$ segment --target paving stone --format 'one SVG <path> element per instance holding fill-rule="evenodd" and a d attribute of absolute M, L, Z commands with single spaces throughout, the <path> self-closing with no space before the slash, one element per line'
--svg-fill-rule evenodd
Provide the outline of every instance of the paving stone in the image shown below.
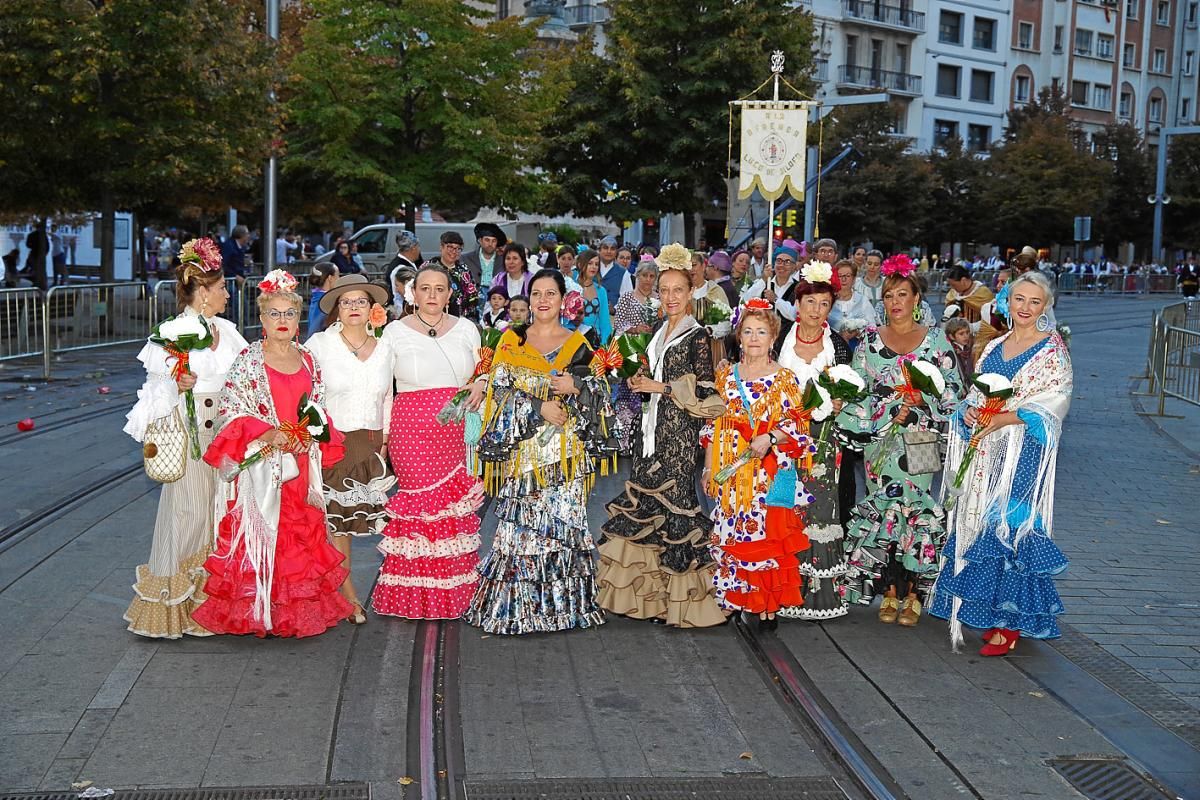
<path fill-rule="evenodd" d="M 203 786 L 294 785 L 325 783 L 334 712 L 334 702 L 314 703 L 300 701 L 272 706 L 241 706 L 235 703 L 225 715 L 202 782 Z"/>
<path fill-rule="evenodd" d="M 66 733 L 28 733 L 19 735 L 0 734 L 0 791 L 28 791 L 37 789 L 66 738 Z M 9 708 L 0 701 L 0 708 Z"/>

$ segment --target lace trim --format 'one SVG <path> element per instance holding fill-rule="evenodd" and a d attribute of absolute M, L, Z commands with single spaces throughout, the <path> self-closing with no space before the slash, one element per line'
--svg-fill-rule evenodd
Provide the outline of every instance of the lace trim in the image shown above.
<path fill-rule="evenodd" d="M 418 521 L 430 523 L 449 518 L 465 517 L 479 508 L 484 499 L 484 492 L 482 483 L 477 482 L 462 499 L 433 514 L 423 512 L 413 515 L 403 515 L 388 511 L 389 517 L 401 521 Z"/>
<path fill-rule="evenodd" d="M 846 615 L 850 612 L 848 606 L 843 605 L 831 609 L 815 610 L 806 606 L 794 607 L 796 606 L 782 608 L 777 612 L 778 616 L 785 618 L 807 620 L 830 619 Z"/>
<path fill-rule="evenodd" d="M 448 538 L 437 542 L 418 537 L 384 537 L 376 548 L 385 555 L 391 555 L 409 559 L 424 558 L 443 558 L 463 555 L 476 552 L 481 545 L 481 537 L 478 533 Z"/>
<path fill-rule="evenodd" d="M 844 532 L 841 526 L 837 524 L 829 525 L 813 525 L 805 527 L 805 532 L 811 542 L 826 543 L 832 542 L 844 536 Z"/>
<path fill-rule="evenodd" d="M 830 578 L 847 574 L 848 565 L 843 561 L 841 565 L 826 569 L 816 569 L 807 564 L 800 564 L 800 574 L 814 578 Z"/>
<path fill-rule="evenodd" d="M 380 506 L 385 505 L 388 499 L 386 493 L 396 481 L 395 477 L 373 479 L 368 485 L 347 478 L 344 482 L 349 488 L 344 491 L 338 491 L 325 486 L 325 496 L 327 503 L 336 502 L 344 508 L 349 508 L 361 505 Z"/>
<path fill-rule="evenodd" d="M 474 569 L 467 573 L 449 578 L 436 578 L 420 576 L 407 576 L 387 574 L 380 574 L 378 580 L 379 585 L 423 588 L 430 589 L 452 589 L 467 584 L 475 582 L 479 579 L 479 575 Z"/>
<path fill-rule="evenodd" d="M 434 483 L 424 487 L 414 489 L 398 488 L 398 493 L 409 494 L 415 494 L 430 491 L 443 485 L 457 475 L 460 471 L 465 473 L 466 469 L 466 464 L 458 465 L 445 476 Z"/>

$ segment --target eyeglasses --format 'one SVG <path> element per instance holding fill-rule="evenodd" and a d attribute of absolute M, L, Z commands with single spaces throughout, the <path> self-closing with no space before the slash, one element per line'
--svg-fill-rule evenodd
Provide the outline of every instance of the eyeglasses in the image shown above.
<path fill-rule="evenodd" d="M 462 245 L 451 243 L 442 244 L 442 247 L 449 250 L 455 250 L 460 251 L 464 248 Z"/>
<path fill-rule="evenodd" d="M 299 311 L 293 309 L 285 311 L 270 310 L 265 313 L 265 316 L 274 321 L 285 319 L 291 321 L 296 320 L 299 316 Z"/>
<path fill-rule="evenodd" d="M 338 305 L 343 308 L 349 309 L 360 308 L 365 308 L 370 305 L 370 301 L 368 299 L 360 298 L 358 299 L 343 299 L 339 300 Z"/>
<path fill-rule="evenodd" d="M 793 265 L 796 263 L 793 259 L 785 257 L 780 258 L 776 258 L 775 263 L 778 265 Z"/>

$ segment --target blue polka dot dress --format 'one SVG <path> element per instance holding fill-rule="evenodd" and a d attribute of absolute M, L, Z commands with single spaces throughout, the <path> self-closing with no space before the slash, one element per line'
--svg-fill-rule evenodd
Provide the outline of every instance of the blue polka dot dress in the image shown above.
<path fill-rule="evenodd" d="M 1019 542 L 1015 553 L 997 537 L 995 522 L 988 523 L 965 555 L 966 566 L 955 576 L 952 566 L 955 556 L 956 532 L 952 532 L 942 550 L 948 564 L 938 578 L 930 614 L 945 619 L 950 619 L 955 596 L 963 600 L 957 617 L 964 625 L 980 629 L 1000 628 L 1017 630 L 1026 638 L 1056 638 L 1060 636 L 1056 618 L 1064 609 L 1052 579 L 1067 568 L 1068 560 L 1046 533 L 1040 519 L 1034 522 L 1033 531 Z M 1006 511 L 1010 527 L 1015 530 L 1032 512 L 1036 476 L 1046 437 L 1041 418 L 1032 413 L 1018 410 L 1026 430 Z M 1009 360 L 1004 359 L 1002 346 L 995 347 L 978 367 L 979 373 L 995 373 L 1013 379 L 1021 368 L 1051 340 L 1046 339 Z M 960 436 L 967 438 L 969 433 L 959 413 L 955 415 L 955 427 Z M 986 516 L 996 518 L 998 509 L 988 509 Z"/>

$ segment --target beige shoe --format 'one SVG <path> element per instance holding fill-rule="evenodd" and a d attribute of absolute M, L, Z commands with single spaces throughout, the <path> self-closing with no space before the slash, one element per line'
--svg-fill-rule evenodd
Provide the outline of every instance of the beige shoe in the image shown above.
<path fill-rule="evenodd" d="M 878 616 L 879 621 L 886 624 L 891 624 L 897 621 L 899 609 L 899 600 L 895 597 L 889 597 L 885 596 L 882 600 Z"/>
<path fill-rule="evenodd" d="M 904 602 L 903 609 L 899 615 L 898 624 L 907 627 L 912 627 L 916 626 L 920 618 L 922 607 L 920 602 L 915 595 L 910 595 Z"/>

